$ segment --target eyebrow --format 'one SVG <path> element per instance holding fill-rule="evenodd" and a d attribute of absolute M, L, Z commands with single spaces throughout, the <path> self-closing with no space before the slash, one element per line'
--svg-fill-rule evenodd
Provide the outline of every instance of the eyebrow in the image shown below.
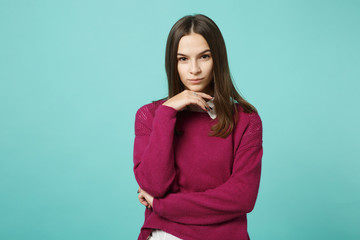
<path fill-rule="evenodd" d="M 204 53 L 209 51 L 210 52 L 211 52 L 210 49 L 207 49 L 203 51 L 198 54 L 199 55 L 204 54 Z M 177 55 L 186 56 L 186 55 L 181 53 L 177 53 Z"/>

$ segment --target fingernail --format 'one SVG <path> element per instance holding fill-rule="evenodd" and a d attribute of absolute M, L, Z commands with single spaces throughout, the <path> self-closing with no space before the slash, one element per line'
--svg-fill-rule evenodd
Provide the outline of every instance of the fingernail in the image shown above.
<path fill-rule="evenodd" d="M 210 111 L 211 110 L 207 107 L 204 107 L 208 110 L 206 111 Z"/>

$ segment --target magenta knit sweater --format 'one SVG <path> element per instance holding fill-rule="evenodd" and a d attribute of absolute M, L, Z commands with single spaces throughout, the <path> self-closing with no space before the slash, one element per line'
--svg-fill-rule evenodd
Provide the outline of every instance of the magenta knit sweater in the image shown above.
<path fill-rule="evenodd" d="M 154 196 L 153 209 L 145 209 L 145 219 L 138 240 L 146 240 L 153 229 L 159 229 L 185 240 L 244 240 L 249 239 L 246 214 L 253 210 L 258 192 L 261 171 L 262 145 L 262 121 L 257 113 L 244 113 L 239 105 L 239 120 L 231 134 L 225 138 L 207 136 L 212 126 L 218 119 L 213 119 L 205 112 L 197 112 L 185 110 L 179 112 L 173 108 L 162 104 L 166 100 L 160 100 L 143 106 L 137 111 L 135 121 L 134 168 L 135 177 L 140 187 Z M 182 134 L 176 134 L 174 129 L 182 131 Z"/>

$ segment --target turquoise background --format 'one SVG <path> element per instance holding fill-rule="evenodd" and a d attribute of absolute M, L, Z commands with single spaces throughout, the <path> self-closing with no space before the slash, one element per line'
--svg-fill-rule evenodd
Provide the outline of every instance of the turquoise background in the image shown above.
<path fill-rule="evenodd" d="M 167 85 L 164 64 L 165 43 L 170 28 L 178 19 L 187 14 L 202 13 L 212 18 L 220 28 L 226 41 L 231 71 L 236 85 L 245 98 L 256 106 L 263 121 L 264 135 L 263 169 L 260 190 L 254 211 L 248 215 L 250 237 L 255 240 L 304 239 L 360 239 L 360 168 L 359 147 L 360 33 L 360 1 L 326 1 L 288 1 L 284 0 L 270 1 L 164 1 L 40 1 L 0 0 L 0 227 L 0 240 L 120 239 L 137 239 L 144 217 L 144 208 L 137 200 L 137 186 L 132 169 L 135 112 L 140 106 L 167 95 Z"/>

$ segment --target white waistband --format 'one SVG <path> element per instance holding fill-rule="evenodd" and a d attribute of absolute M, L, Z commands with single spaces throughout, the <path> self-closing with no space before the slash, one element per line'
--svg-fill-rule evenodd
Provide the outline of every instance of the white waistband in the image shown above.
<path fill-rule="evenodd" d="M 164 231 L 159 229 L 156 229 L 152 231 L 152 236 L 148 239 L 151 240 L 181 240 L 180 238 L 176 237 L 175 236 Z"/>

